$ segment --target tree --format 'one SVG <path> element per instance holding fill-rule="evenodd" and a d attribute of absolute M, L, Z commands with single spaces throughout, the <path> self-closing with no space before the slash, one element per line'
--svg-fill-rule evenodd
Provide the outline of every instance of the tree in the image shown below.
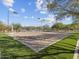
<path fill-rule="evenodd" d="M 43 27 L 43 31 L 52 31 L 52 29 L 49 25 L 45 24 Z"/>
<path fill-rule="evenodd" d="M 0 31 L 3 32 L 6 30 L 6 25 L 2 22 L 0 20 Z"/>
<path fill-rule="evenodd" d="M 73 17 L 73 19 L 77 19 L 79 18 L 79 0 L 41 0 L 42 2 L 43 3 L 39 2 L 41 3 L 41 8 L 44 10 L 48 9 L 47 10 L 57 16 L 55 16 L 57 21 L 58 20 L 59 20 L 65 17 Z M 78 21 L 79 21 L 79 20 L 76 20 Z"/>
<path fill-rule="evenodd" d="M 61 17 L 64 17 L 64 16 L 75 16 L 75 17 L 78 17 L 79 16 L 79 12 L 78 11 L 79 11 L 79 6 L 78 6 L 79 5 L 79 0 L 60 0 L 59 2 L 58 0 L 54 0 L 54 1 L 52 1 L 53 3 L 50 3 L 48 2 L 48 5 L 47 5 L 48 7 L 47 7 L 50 11 L 51 9 L 56 9 L 52 11 L 56 11 L 55 13 L 57 14 L 57 18 L 60 19 Z M 50 8 L 50 6 L 49 5 L 51 4 L 51 6 L 54 5 L 54 7 Z M 63 4 L 64 4 L 64 5 Z M 57 10 L 57 11 L 56 11 Z M 58 12 L 58 13 L 57 13 Z"/>
<path fill-rule="evenodd" d="M 12 26 L 13 26 L 13 30 L 16 31 L 20 31 L 22 27 L 21 24 L 17 23 L 13 23 Z"/>
<path fill-rule="evenodd" d="M 53 25 L 52 28 L 53 29 L 58 31 L 63 29 L 65 26 L 63 23 L 57 23 Z"/>

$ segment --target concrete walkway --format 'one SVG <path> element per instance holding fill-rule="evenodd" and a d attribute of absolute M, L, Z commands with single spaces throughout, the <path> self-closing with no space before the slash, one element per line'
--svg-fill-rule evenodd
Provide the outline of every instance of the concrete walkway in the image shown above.
<path fill-rule="evenodd" d="M 79 38 L 76 45 L 74 56 L 73 59 L 79 59 Z"/>

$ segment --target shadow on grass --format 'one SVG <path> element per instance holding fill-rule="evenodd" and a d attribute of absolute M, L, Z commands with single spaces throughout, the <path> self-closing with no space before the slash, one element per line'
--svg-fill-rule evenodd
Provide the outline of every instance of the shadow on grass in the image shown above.
<path fill-rule="evenodd" d="M 64 59 L 66 58 L 64 56 L 60 56 L 60 58 L 54 57 L 61 54 L 70 54 L 74 53 L 74 50 L 62 48 L 63 47 L 51 46 L 54 48 L 49 48 L 45 50 L 39 52 L 39 54 L 35 54 L 34 56 L 34 54 L 28 55 L 18 56 L 11 54 L 11 58 L 18 59 L 16 58 L 20 58 L 25 59 L 25 58 L 30 59 L 41 59 L 43 57 L 50 56 L 46 59 L 50 58 L 51 59 L 57 59 L 55 58 L 59 59 L 63 58 L 61 59 L 65 58 Z M 50 50 L 51 50 L 51 52 L 47 51 Z M 55 52 L 52 51 L 55 50 Z M 74 47 L 74 46 L 73 45 L 73 47 Z M 28 53 L 29 53 L 29 52 L 28 51 Z"/>
<path fill-rule="evenodd" d="M 64 42 L 61 44 L 62 43 L 52 45 L 41 51 L 38 52 L 40 53 L 36 53 L 29 48 L 24 45 L 22 45 L 19 41 L 18 43 L 15 39 L 14 41 L 12 37 L 0 37 L 4 40 L 0 40 L 4 46 L 2 47 L 3 51 L 2 52 L 4 56 L 8 55 L 6 56 L 8 57 L 2 57 L 2 59 L 44 59 L 42 58 L 47 59 L 68 59 L 64 56 L 57 57 L 58 55 L 65 54 L 73 54 L 74 52 L 75 44 L 71 44 L 66 42 Z M 7 51 L 7 49 L 13 49 L 13 48 L 17 48 L 18 50 L 17 51 L 19 52 L 12 53 Z M 19 50 L 23 48 L 25 51 L 22 53 L 26 53 L 23 55 L 22 54 L 20 55 L 16 54 L 23 51 Z M 76 41 L 78 37 L 72 36 L 70 36 L 70 40 L 71 39 L 74 40 L 75 38 L 75 42 Z M 67 38 L 64 39 L 64 40 L 68 38 L 69 38 L 68 36 Z M 6 40 L 8 41 L 3 41 Z M 14 51 L 16 50 L 12 50 Z M 13 44 L 12 45 L 12 43 L 13 43 Z M 6 45 L 5 46 L 5 44 L 6 44 Z M 30 53 L 30 54 L 29 55 L 29 53 Z"/>

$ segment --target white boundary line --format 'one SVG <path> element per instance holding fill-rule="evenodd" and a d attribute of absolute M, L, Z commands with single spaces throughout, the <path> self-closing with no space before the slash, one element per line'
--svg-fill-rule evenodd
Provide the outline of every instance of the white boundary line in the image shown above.
<path fill-rule="evenodd" d="M 67 36 L 65 36 L 60 39 L 59 39 L 54 42 L 49 44 L 43 48 L 39 49 L 38 52 L 52 45 L 53 44 L 54 44 L 60 41 L 69 36 L 68 34 Z"/>
<path fill-rule="evenodd" d="M 61 40 L 63 39 L 60 39 L 52 43 L 47 45 L 48 46 L 43 46 L 45 47 L 38 49 L 40 50 L 37 50 L 33 48 L 32 47 L 32 46 L 28 44 L 23 41 L 19 40 L 15 37 L 13 37 L 14 39 L 20 42 L 26 46 L 27 46 L 37 53 L 40 53 L 38 52 L 46 48 L 51 45 L 56 43 Z"/>
<path fill-rule="evenodd" d="M 32 49 L 33 51 L 38 52 L 29 45 L 28 44 L 22 41 L 17 39 L 15 36 L 11 36 L 12 37 L 14 38 L 14 40 L 15 40 L 25 45 L 26 46 Z M 10 36 L 10 35 L 9 35 Z"/>
<path fill-rule="evenodd" d="M 0 53 L 0 59 L 2 58 L 1 51 Z"/>
<path fill-rule="evenodd" d="M 35 51 L 36 53 L 39 53 L 39 51 L 43 50 L 43 49 L 47 48 L 49 46 L 58 42 L 69 36 L 68 36 L 71 35 L 71 34 L 68 35 L 63 37 L 61 39 L 59 39 L 57 41 L 53 42 L 42 48 L 41 48 L 39 50 L 37 50 L 31 47 L 31 46 L 23 41 L 17 39 L 16 36 L 14 36 L 14 34 L 12 33 L 13 35 L 11 37 L 13 37 L 16 40 L 22 43 L 22 44 L 24 44 L 25 46 L 27 46 L 32 49 L 33 51 Z M 10 36 L 10 35 L 9 36 Z"/>
<path fill-rule="evenodd" d="M 32 49 L 33 51 L 37 52 L 39 52 L 34 49 L 28 44 L 20 40 L 19 41 L 16 37 L 12 37 L 17 41 L 18 41 L 28 47 Z"/>
<path fill-rule="evenodd" d="M 79 48 L 79 39 L 78 39 L 75 50 L 73 59 L 78 59 L 78 58 L 79 52 L 78 54 Z"/>

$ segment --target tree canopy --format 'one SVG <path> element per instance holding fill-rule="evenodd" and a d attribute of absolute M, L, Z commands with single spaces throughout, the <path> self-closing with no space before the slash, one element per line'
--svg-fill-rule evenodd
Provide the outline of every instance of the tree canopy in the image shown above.
<path fill-rule="evenodd" d="M 47 10 L 55 15 L 56 15 L 56 19 L 59 20 L 65 17 L 73 17 L 73 19 L 77 20 L 74 22 L 78 21 L 79 15 L 79 0 L 40 0 L 42 1 L 41 6 L 43 9 L 44 11 L 44 8 L 47 9 Z"/>

